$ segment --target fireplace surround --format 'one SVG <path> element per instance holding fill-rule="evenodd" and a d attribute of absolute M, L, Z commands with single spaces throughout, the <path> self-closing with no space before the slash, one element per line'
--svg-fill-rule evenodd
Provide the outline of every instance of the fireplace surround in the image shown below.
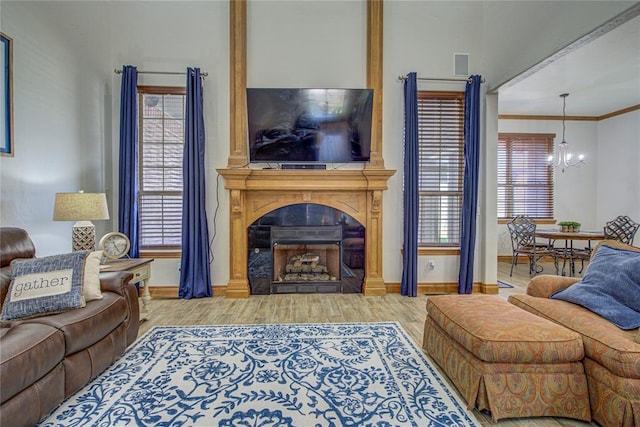
<path fill-rule="evenodd" d="M 311 203 L 332 207 L 347 214 L 365 227 L 364 279 L 361 292 L 366 296 L 379 296 L 387 294 L 382 274 L 382 192 L 387 189 L 387 180 L 394 174 L 396 170 L 380 169 L 344 170 L 288 170 L 237 168 L 224 168 L 217 171 L 225 178 L 225 187 L 230 193 L 230 276 L 225 295 L 229 298 L 247 298 L 251 293 L 248 278 L 248 230 L 250 225 L 267 213 L 285 206 L 306 203 Z"/>

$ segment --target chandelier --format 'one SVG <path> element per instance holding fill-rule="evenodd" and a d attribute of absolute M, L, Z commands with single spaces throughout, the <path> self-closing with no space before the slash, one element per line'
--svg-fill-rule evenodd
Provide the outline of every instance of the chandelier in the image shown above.
<path fill-rule="evenodd" d="M 577 167 L 585 163 L 584 156 L 583 154 L 578 155 L 575 159 L 572 153 L 568 151 L 569 149 L 568 144 L 565 139 L 565 133 L 566 127 L 565 123 L 566 115 L 566 98 L 569 94 L 565 93 L 560 95 L 563 100 L 562 134 L 562 141 L 558 144 L 557 151 L 554 157 L 554 154 L 549 155 L 547 161 L 550 166 L 559 167 L 563 174 L 568 167 Z"/>

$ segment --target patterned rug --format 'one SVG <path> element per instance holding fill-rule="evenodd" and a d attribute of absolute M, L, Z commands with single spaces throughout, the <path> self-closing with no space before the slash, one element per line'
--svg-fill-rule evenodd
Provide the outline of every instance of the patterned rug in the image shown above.
<path fill-rule="evenodd" d="M 82 426 L 91 425 L 114 426 L 302 426 L 480 426 L 461 400 L 453 394 L 425 356 L 413 343 L 397 323 L 378 323 L 254 325 L 178 327 L 155 327 L 139 340 L 115 363 L 101 375 L 63 403 L 41 424 L 48 426 Z"/>
<path fill-rule="evenodd" d="M 498 286 L 498 288 L 513 288 L 514 286 L 506 282 L 498 280 L 497 282 Z"/>

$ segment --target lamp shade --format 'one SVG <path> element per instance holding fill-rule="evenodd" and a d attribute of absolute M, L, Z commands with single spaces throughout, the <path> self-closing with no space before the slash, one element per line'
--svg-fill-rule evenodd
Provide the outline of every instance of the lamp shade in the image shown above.
<path fill-rule="evenodd" d="M 56 193 L 55 200 L 53 218 L 54 221 L 80 221 L 103 220 L 109 220 L 109 214 L 105 193 L 90 193 L 78 192 L 76 193 Z"/>

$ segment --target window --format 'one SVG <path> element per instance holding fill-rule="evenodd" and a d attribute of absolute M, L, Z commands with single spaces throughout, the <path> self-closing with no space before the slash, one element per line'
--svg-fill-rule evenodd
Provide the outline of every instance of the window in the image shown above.
<path fill-rule="evenodd" d="M 504 219 L 513 217 L 517 215 L 527 215 L 533 218 L 542 219 L 552 219 L 554 214 L 553 209 L 553 173 L 547 162 L 547 157 L 553 150 L 554 134 L 522 134 L 500 133 L 498 140 L 498 217 Z"/>
<path fill-rule="evenodd" d="M 436 92 L 418 91 L 419 165 L 419 208 L 418 241 L 420 246 L 459 246 L 460 240 L 461 214 L 463 189 L 464 101 L 464 92 Z"/>
<path fill-rule="evenodd" d="M 182 165 L 184 136 L 185 87 L 160 87 L 138 86 L 139 102 L 138 114 L 139 118 L 138 183 L 138 200 L 140 232 L 140 250 L 179 250 L 181 245 L 182 195 Z"/>

